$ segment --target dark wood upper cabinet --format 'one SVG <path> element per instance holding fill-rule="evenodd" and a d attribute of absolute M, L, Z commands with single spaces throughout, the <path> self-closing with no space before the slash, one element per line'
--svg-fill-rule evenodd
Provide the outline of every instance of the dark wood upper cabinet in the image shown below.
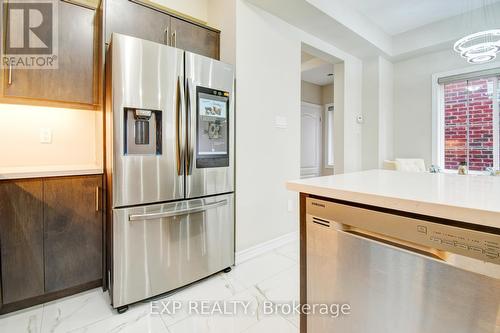
<path fill-rule="evenodd" d="M 45 292 L 53 292 L 73 287 L 102 279 L 102 266 L 103 260 L 102 253 L 103 239 L 102 228 L 103 224 L 101 204 L 102 176 L 91 176 L 52 178 L 44 180 L 44 199 L 45 203 L 44 216 Z"/>
<path fill-rule="evenodd" d="M 106 19 L 105 24 L 106 34 L 106 43 L 110 42 L 112 33 L 114 32 L 168 45 L 170 35 L 169 31 L 170 21 L 170 16 L 163 13 L 141 5 L 129 0 L 106 0 Z"/>
<path fill-rule="evenodd" d="M 219 54 L 220 32 L 193 22 L 169 14 L 159 9 L 150 7 L 150 5 L 142 4 L 138 1 L 126 0 L 106 0 L 106 10 L 105 29 L 106 43 L 110 43 L 112 32 L 119 33 L 175 47 L 206 56 L 219 60 Z"/>
<path fill-rule="evenodd" d="M 42 180 L 0 181 L 0 250 L 2 297 L 3 304 L 12 303 L 44 294 L 43 235 L 43 189 Z"/>
<path fill-rule="evenodd" d="M 172 17 L 171 20 L 172 46 L 215 59 L 219 59 L 219 33 L 199 26 L 174 17 Z"/>
<path fill-rule="evenodd" d="M 22 98 L 51 101 L 84 104 L 97 104 L 98 91 L 97 78 L 97 62 L 98 54 L 96 41 L 98 37 L 96 27 L 97 22 L 95 9 L 90 8 L 66 2 L 58 1 L 58 69 L 17 69 L 13 68 L 10 74 L 7 68 L 4 73 L 4 88 L 3 94 L 5 98 L 15 99 Z"/>

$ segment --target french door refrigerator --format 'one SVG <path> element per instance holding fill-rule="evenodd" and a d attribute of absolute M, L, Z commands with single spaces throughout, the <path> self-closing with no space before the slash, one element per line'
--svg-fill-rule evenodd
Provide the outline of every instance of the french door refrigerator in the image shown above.
<path fill-rule="evenodd" d="M 106 167 L 108 202 L 108 259 L 109 287 L 113 307 L 126 311 L 127 305 L 183 286 L 230 267 L 234 264 L 234 96 L 233 92 L 234 78 L 232 66 L 201 56 L 164 45 L 119 34 L 113 34 L 106 65 Z"/>

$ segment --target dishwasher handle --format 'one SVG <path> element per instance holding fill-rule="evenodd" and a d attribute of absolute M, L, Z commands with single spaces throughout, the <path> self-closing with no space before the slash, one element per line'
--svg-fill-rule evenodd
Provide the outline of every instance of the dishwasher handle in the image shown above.
<path fill-rule="evenodd" d="M 360 229 L 354 228 L 347 228 L 349 229 L 339 230 L 340 233 L 354 235 L 360 238 L 367 239 L 375 242 L 394 247 L 400 249 L 429 257 L 438 260 L 442 261 L 446 261 L 447 252 L 422 246 L 390 237 L 372 233 Z"/>
<path fill-rule="evenodd" d="M 388 236 L 377 234 L 357 228 L 353 228 L 342 224 L 336 231 L 341 234 L 377 243 L 382 246 L 388 246 L 417 255 L 421 255 L 441 262 L 445 264 L 453 266 L 459 269 L 488 276 L 496 279 L 500 279 L 500 265 L 490 263 L 458 254 L 433 248 L 428 247 L 405 241 Z"/>
<path fill-rule="evenodd" d="M 132 221 L 137 221 L 152 220 L 183 215 L 202 212 L 222 206 L 227 205 L 227 200 L 223 200 L 213 203 L 195 207 L 181 209 L 177 209 L 163 212 L 149 213 L 145 214 L 131 215 L 129 217 L 129 221 L 134 222 Z"/>

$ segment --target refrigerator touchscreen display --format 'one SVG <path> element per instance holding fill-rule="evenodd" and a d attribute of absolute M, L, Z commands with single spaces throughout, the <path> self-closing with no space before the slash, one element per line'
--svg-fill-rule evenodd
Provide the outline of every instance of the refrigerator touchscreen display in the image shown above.
<path fill-rule="evenodd" d="M 225 167 L 229 165 L 229 129 L 228 125 L 229 109 L 229 94 L 225 92 L 201 87 L 197 87 L 197 151 L 196 168 Z"/>

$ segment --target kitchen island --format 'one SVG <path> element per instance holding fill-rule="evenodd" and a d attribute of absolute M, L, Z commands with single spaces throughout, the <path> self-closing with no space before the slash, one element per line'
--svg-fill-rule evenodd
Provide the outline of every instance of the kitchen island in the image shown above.
<path fill-rule="evenodd" d="M 302 304 L 348 302 L 352 308 L 351 317 L 336 319 L 312 315 L 301 315 L 300 330 L 319 333 L 334 331 L 354 333 L 363 332 L 495 332 L 499 331 L 500 314 L 500 177 L 480 176 L 462 176 L 450 174 L 409 173 L 381 170 L 361 172 L 287 182 L 288 189 L 300 193 L 300 298 Z"/>

